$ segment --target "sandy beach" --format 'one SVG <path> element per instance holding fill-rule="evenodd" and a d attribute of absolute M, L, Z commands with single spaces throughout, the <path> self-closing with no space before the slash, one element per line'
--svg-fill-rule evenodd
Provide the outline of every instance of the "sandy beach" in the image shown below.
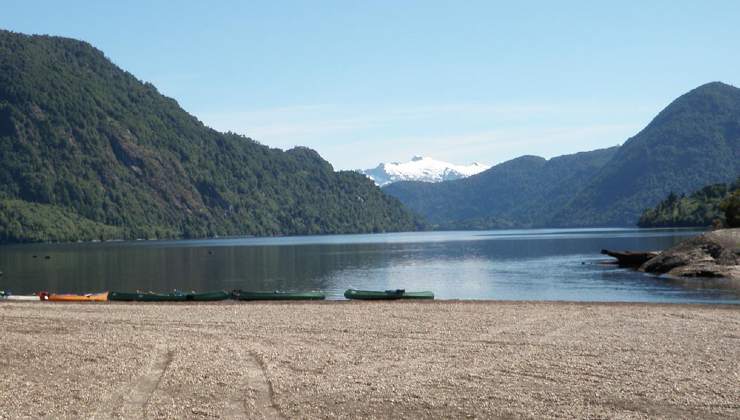
<path fill-rule="evenodd" d="M 408 302 L 374 303 L 342 302 L 274 304 L 233 303 L 199 304 L 69 304 L 1 302 L 0 317 L 3 338 L 0 342 L 0 418 L 38 417 L 61 418 L 641 418 L 740 418 L 740 308 L 731 306 L 517 302 Z"/>

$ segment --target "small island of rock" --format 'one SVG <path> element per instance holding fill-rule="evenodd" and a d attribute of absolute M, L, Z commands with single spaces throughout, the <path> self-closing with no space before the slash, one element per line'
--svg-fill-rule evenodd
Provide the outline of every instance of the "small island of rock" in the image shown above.
<path fill-rule="evenodd" d="M 688 239 L 648 260 L 639 267 L 640 271 L 656 274 L 665 274 L 677 277 L 722 277 L 740 281 L 740 228 L 718 230 L 710 232 Z"/>

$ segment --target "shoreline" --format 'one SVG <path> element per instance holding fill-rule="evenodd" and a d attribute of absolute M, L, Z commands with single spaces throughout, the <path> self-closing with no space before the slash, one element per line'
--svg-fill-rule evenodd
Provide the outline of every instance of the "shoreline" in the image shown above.
<path fill-rule="evenodd" d="M 336 236 L 346 237 L 351 236 L 376 236 L 394 234 L 439 233 L 472 233 L 479 234 L 483 232 L 492 232 L 497 233 L 514 231 L 518 232 L 525 231 L 537 232 L 542 231 L 558 230 L 564 232 L 621 231 L 642 231 L 695 232 L 699 235 L 703 232 L 711 231 L 711 227 L 702 226 L 692 227 L 649 227 L 643 228 L 636 226 L 602 226 L 600 227 L 533 227 L 478 229 L 426 229 L 420 230 L 354 233 L 332 233 L 293 235 L 270 235 L 266 236 L 252 235 L 238 235 L 207 237 L 185 238 L 164 238 L 148 239 L 144 238 L 128 239 L 86 240 L 53 242 L 41 241 L 0 242 L 0 247 L 6 247 L 44 245 L 56 246 L 63 245 L 135 244 L 157 242 L 173 242 L 234 240 L 257 239 L 255 240 L 274 239 L 321 238 Z"/>
<path fill-rule="evenodd" d="M 112 417 L 177 418 L 354 418 L 361 417 L 390 418 L 530 417 L 543 418 L 601 417 L 704 418 L 737 416 L 740 411 L 740 389 L 736 386 L 740 369 L 740 311 L 736 305 L 601 302 L 523 301 L 325 302 L 226 302 L 196 303 L 34 304 L 26 302 L 4 302 L 0 307 L 4 336 L 0 343 L 0 399 L 0 417 L 108 418 Z"/>
<path fill-rule="evenodd" d="M 740 309 L 740 302 L 734 303 L 681 302 L 629 301 L 579 301 L 557 300 L 504 300 L 482 299 L 436 299 L 430 300 L 421 299 L 412 302 L 408 300 L 388 301 L 366 301 L 346 299 L 302 300 L 266 301 L 240 301 L 229 299 L 221 301 L 200 301 L 162 302 L 128 301 L 84 302 L 16 301 L 0 299 L 0 305 L 36 305 L 41 304 L 45 306 L 67 305 L 98 306 L 112 305 L 121 306 L 170 306 L 175 307 L 198 306 L 243 306 L 266 305 L 314 305 L 357 304 L 378 305 L 382 304 L 399 305 L 410 303 L 418 305 L 450 305 L 454 304 L 475 305 L 542 305 L 595 306 L 657 306 L 678 307 L 682 306 L 703 308 L 707 309 L 712 308 Z"/>

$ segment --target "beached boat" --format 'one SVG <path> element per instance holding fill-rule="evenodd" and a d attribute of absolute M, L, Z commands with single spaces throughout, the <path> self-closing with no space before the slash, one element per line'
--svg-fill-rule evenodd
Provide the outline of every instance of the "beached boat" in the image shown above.
<path fill-rule="evenodd" d="M 172 302 L 195 301 L 216 301 L 228 299 L 231 295 L 227 292 L 221 290 L 217 291 L 205 292 L 201 293 L 176 291 L 168 293 L 140 292 L 110 292 L 107 300 L 116 301 L 128 301 L 151 302 Z"/>
<path fill-rule="evenodd" d="M 116 292 L 114 291 L 109 293 L 108 300 L 113 301 L 130 301 L 153 302 L 162 302 L 185 301 L 187 296 L 181 292 L 162 293 L 146 292 Z"/>
<path fill-rule="evenodd" d="M 221 290 L 214 291 L 199 293 L 190 293 L 186 294 L 186 300 L 199 301 L 218 301 L 227 299 L 231 297 L 231 293 Z"/>
<path fill-rule="evenodd" d="M 434 293 L 429 291 L 412 292 L 408 292 L 403 289 L 399 289 L 380 291 L 361 290 L 351 289 L 347 289 L 344 294 L 345 298 L 349 299 L 368 300 L 388 300 L 411 299 L 434 299 Z"/>
<path fill-rule="evenodd" d="M 41 301 L 40 297 L 37 295 L 15 295 L 9 292 L 0 291 L 0 300 L 17 301 Z"/>
<path fill-rule="evenodd" d="M 300 292 L 278 291 L 263 292 L 257 291 L 252 291 L 234 290 L 232 293 L 232 298 L 236 300 L 242 300 L 246 301 L 255 300 L 269 300 L 273 301 L 278 300 L 322 300 L 326 297 L 324 293 L 320 292 Z"/>
<path fill-rule="evenodd" d="M 109 292 L 103 292 L 101 293 L 73 294 L 58 294 L 52 293 L 48 294 L 47 300 L 51 301 L 60 302 L 103 302 L 108 300 Z"/>

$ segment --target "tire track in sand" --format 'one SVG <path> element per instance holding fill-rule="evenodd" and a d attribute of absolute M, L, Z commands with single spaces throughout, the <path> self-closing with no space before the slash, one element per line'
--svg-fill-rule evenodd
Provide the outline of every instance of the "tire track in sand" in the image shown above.
<path fill-rule="evenodd" d="M 109 419 L 119 417 L 117 414 L 121 414 L 124 418 L 145 418 L 145 409 L 153 394 L 158 387 L 165 372 L 173 360 L 174 355 L 174 351 L 168 351 L 162 346 L 157 345 L 150 352 L 150 357 L 143 374 L 130 384 L 130 392 L 113 398 L 109 406 L 95 413 L 91 419 Z M 116 413 L 116 408 L 120 408 L 120 413 Z"/>
<path fill-rule="evenodd" d="M 229 402 L 229 414 L 244 413 L 246 410 L 246 418 L 255 419 L 276 420 L 285 418 L 275 405 L 273 398 L 273 392 L 271 384 L 268 380 L 266 370 L 264 365 L 260 358 L 255 354 L 250 353 L 244 358 L 242 367 L 244 370 L 248 387 L 249 398 L 247 401 L 239 400 L 233 400 Z"/>
<path fill-rule="evenodd" d="M 146 405 L 148 404 L 152 396 L 158 387 L 165 372 L 171 363 L 174 357 L 174 351 L 166 351 L 159 346 L 155 348 L 155 353 L 151 359 L 146 373 L 140 377 L 129 395 L 124 400 L 124 406 L 126 406 L 132 411 L 139 412 L 144 417 Z"/>

